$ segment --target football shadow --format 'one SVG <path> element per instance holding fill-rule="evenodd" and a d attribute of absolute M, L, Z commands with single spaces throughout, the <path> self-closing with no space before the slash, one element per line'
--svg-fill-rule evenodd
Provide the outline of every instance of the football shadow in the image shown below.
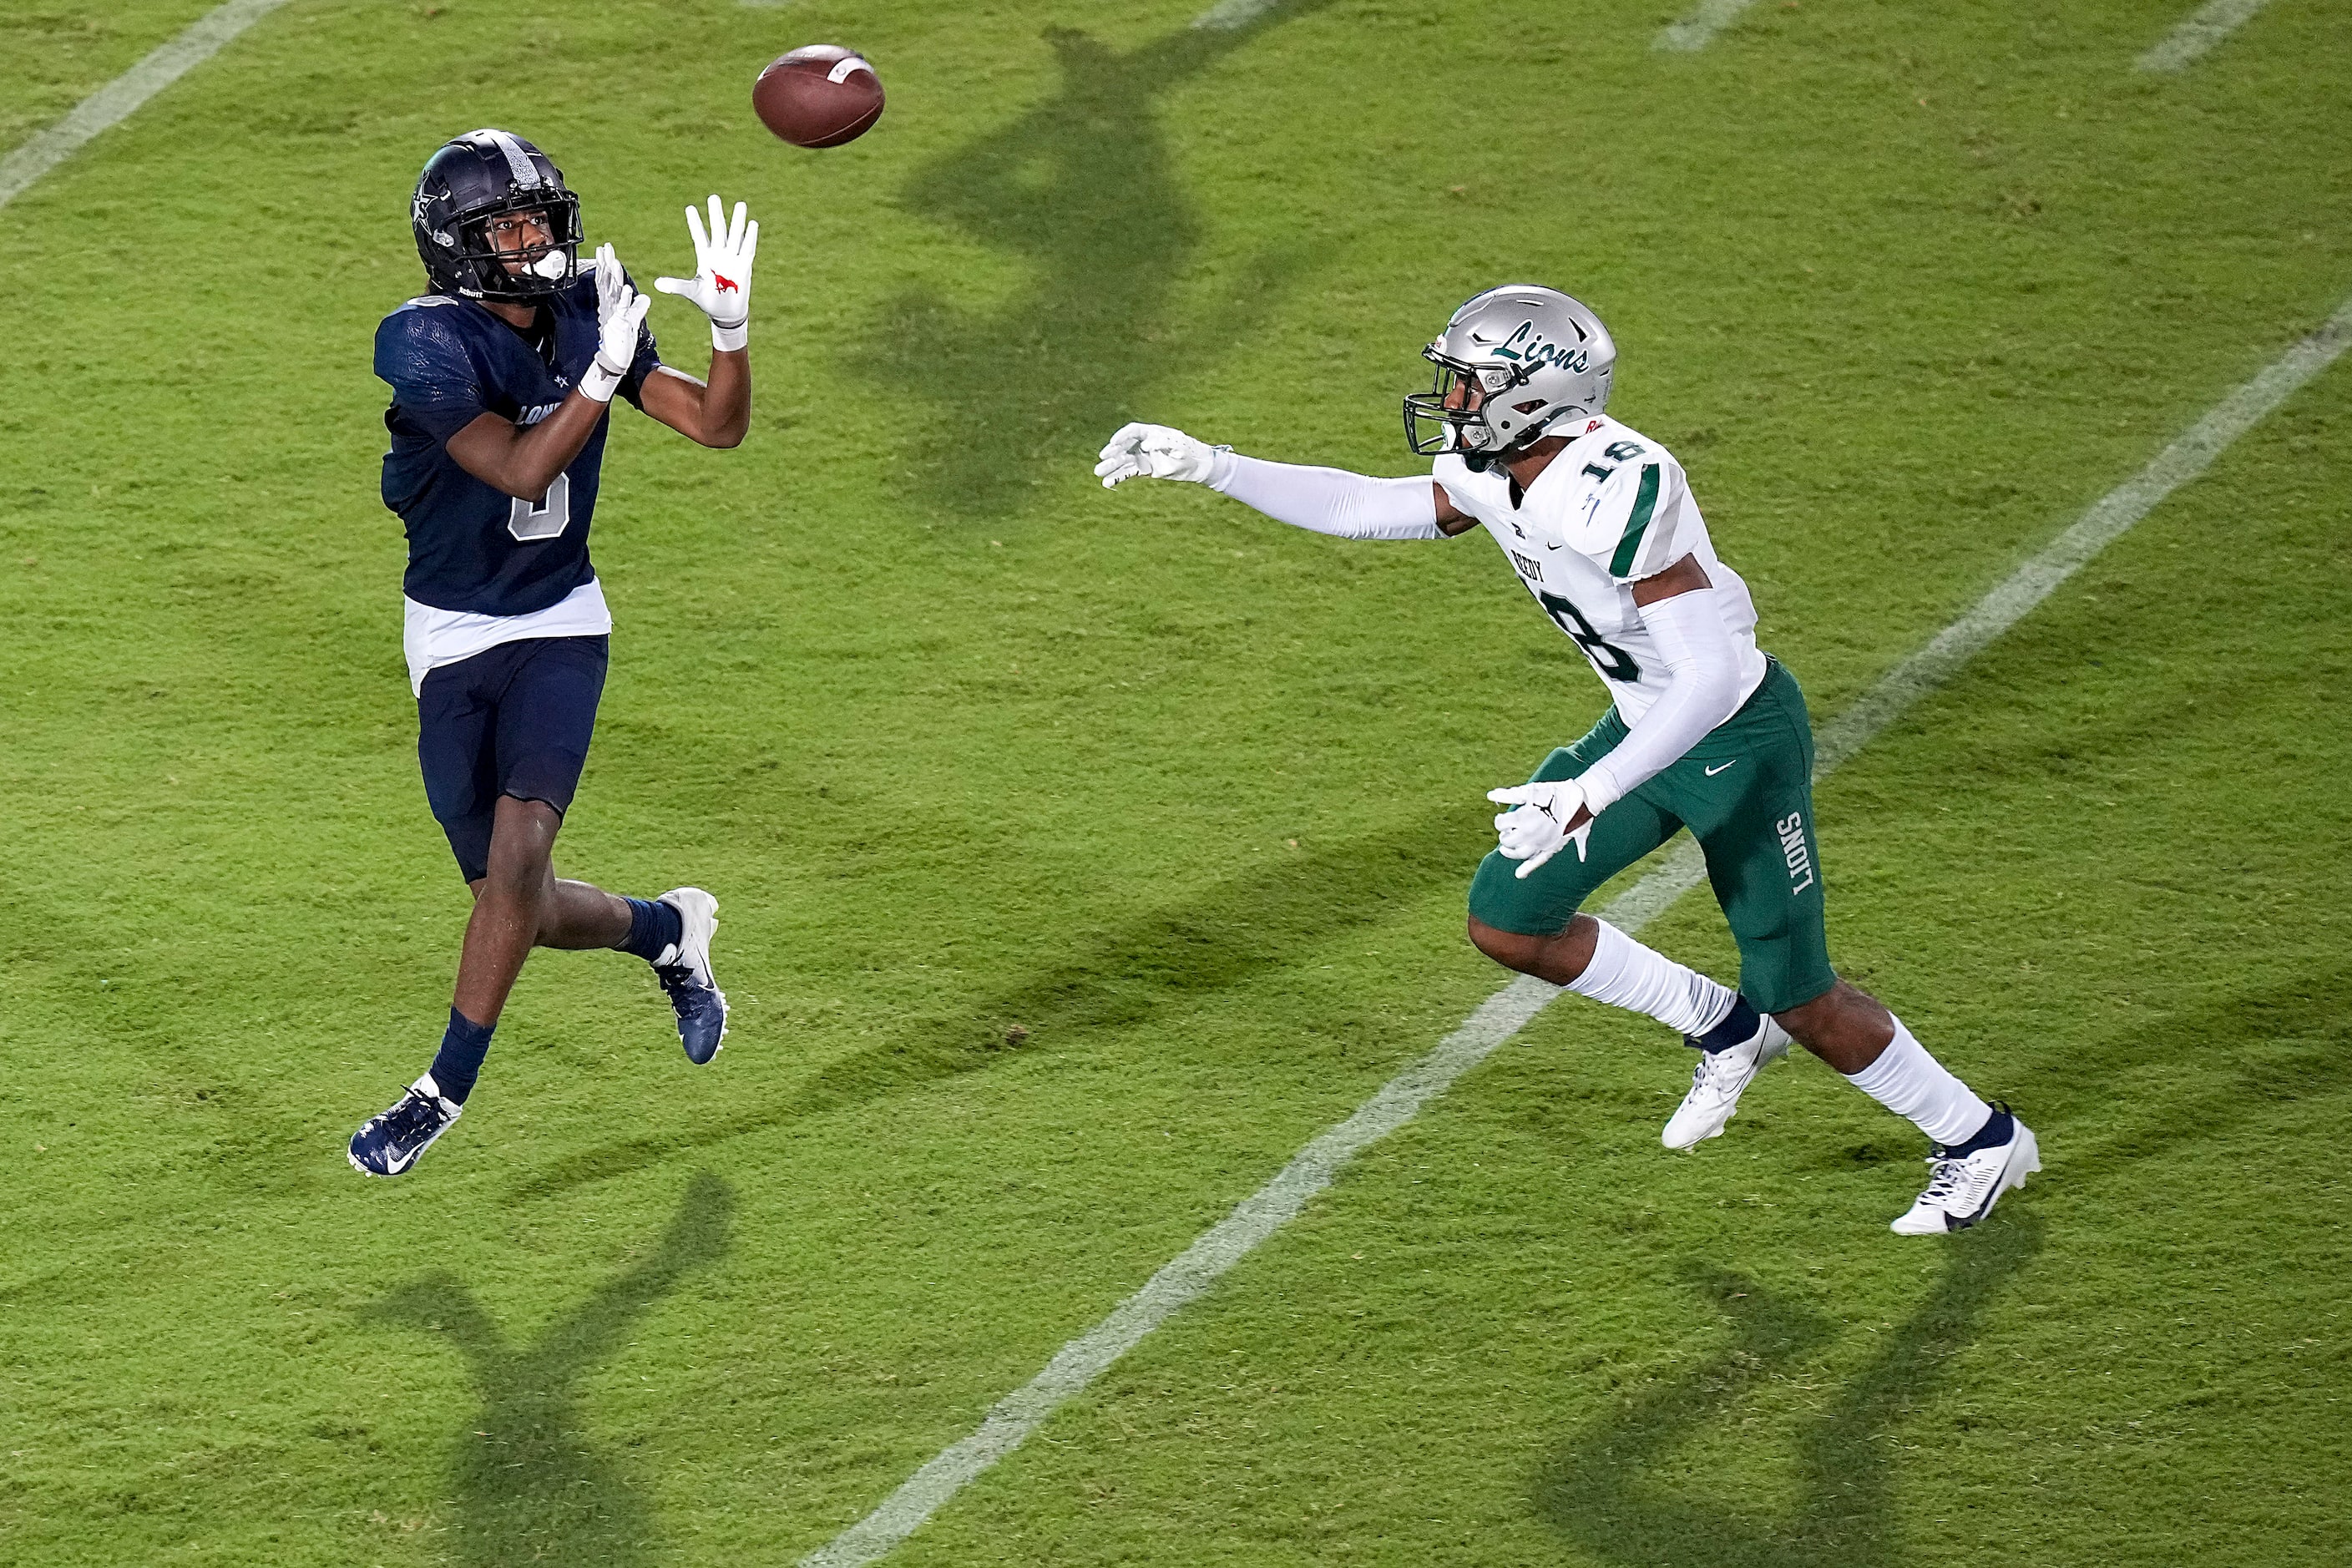
<path fill-rule="evenodd" d="M 512 1346 L 465 1287 L 446 1275 L 428 1276 L 396 1290 L 364 1314 L 375 1321 L 423 1328 L 446 1336 L 463 1355 L 483 1405 L 457 1446 L 452 1463 L 455 1562 L 490 1568 L 544 1560 L 627 1568 L 656 1559 L 659 1531 L 645 1492 L 586 1436 L 577 1384 L 611 1351 L 633 1321 L 690 1270 L 717 1259 L 726 1251 L 734 1194 L 725 1183 L 707 1173 L 696 1176 L 652 1255 L 601 1287 L 572 1310 L 556 1319 L 528 1346 Z"/>
<path fill-rule="evenodd" d="M 1792 1516 L 1776 1521 L 1691 1496 L 1659 1477 L 1676 1469 L 1672 1451 L 1768 1379 L 1796 1367 L 1833 1338 L 1835 1327 L 1811 1310 L 1784 1302 L 1735 1274 L 1699 1272 L 1691 1280 L 1731 1321 L 1732 1341 L 1712 1357 L 1603 1415 L 1566 1444 L 1538 1475 L 1533 1490 L 1538 1510 L 1588 1552 L 1607 1562 L 1647 1568 L 1893 1568 L 1906 1559 L 1893 1527 L 1888 1436 L 1933 1393 L 1946 1364 L 1977 1336 L 1981 1313 L 2043 1245 L 2044 1225 L 2037 1215 L 2004 1210 L 1993 1224 L 1940 1242 L 1948 1254 L 1925 1301 L 1798 1436 L 1799 1501 Z"/>
<path fill-rule="evenodd" d="M 1157 377 L 1219 352 L 1265 320 L 1310 260 L 1304 249 L 1260 256 L 1188 309 L 1179 307 L 1177 289 L 1201 246 L 1203 227 L 1175 174 L 1154 101 L 1163 92 L 1279 22 L 1319 8 L 1330 0 L 1297 0 L 1241 28 L 1189 27 L 1122 55 L 1074 29 L 1046 30 L 1063 77 L 1058 92 L 1013 121 L 919 170 L 898 195 L 901 207 L 1024 263 L 1029 279 L 992 308 L 963 309 L 929 289 L 906 291 L 886 305 L 873 342 L 894 345 L 891 353 L 859 356 L 843 368 L 861 380 L 880 378 L 906 416 L 893 420 L 922 502 L 970 520 L 1017 510 L 1050 465 L 1074 465 L 1140 410 L 1137 397 Z"/>
<path fill-rule="evenodd" d="M 620 1141 L 582 1152 L 520 1184 L 511 1197 L 530 1201 L 645 1168 L 687 1152 L 979 1071 L 1018 1056 L 1064 1049 L 1108 1031 L 1125 1029 L 1297 962 L 1301 950 L 1384 917 L 1391 909 L 1449 879 L 1464 879 L 1480 850 L 1475 811 L 1450 806 L 1365 838 L 1303 848 L 1263 870 L 1212 886 L 1180 906 L 1145 912 L 1109 929 L 1066 933 L 1065 961 L 953 1015 L 900 1027 L 892 1037 L 825 1066 L 782 1099 L 691 1131 Z M 1007 1040 L 1016 1027 L 1024 1033 L 1017 1046 Z"/>

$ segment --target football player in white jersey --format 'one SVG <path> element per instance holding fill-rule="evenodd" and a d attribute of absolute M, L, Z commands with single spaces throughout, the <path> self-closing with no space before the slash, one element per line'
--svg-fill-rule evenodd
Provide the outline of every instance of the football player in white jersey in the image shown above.
<path fill-rule="evenodd" d="M 1667 1148 L 1684 1151 L 1721 1133 L 1749 1081 L 1796 1040 L 1929 1138 L 1930 1184 L 1892 1229 L 1936 1235 L 1973 1225 L 2040 1165 L 2035 1135 L 2004 1106 L 1980 1100 L 1874 998 L 1838 976 L 1828 961 L 1811 794 L 1813 746 L 1803 696 L 1792 675 L 1755 644 L 1756 612 L 1745 583 L 1717 556 L 1679 463 L 1657 442 L 1606 416 L 1615 346 L 1598 317 L 1576 300 L 1546 287 L 1510 284 L 1465 302 L 1424 353 L 1438 367 L 1433 389 L 1406 398 L 1404 421 L 1414 453 L 1435 458 L 1431 476 L 1388 479 L 1252 459 L 1165 426 L 1130 423 L 1110 439 L 1095 471 L 1108 488 L 1138 477 L 1200 482 L 1284 522 L 1343 538 L 1433 541 L 1484 528 L 1545 615 L 1579 647 L 1615 700 L 1591 733 L 1549 755 L 1527 784 L 1492 791 L 1499 844 L 1479 867 L 1470 889 L 1470 940 L 1501 964 L 1664 1022 L 1700 1052 L 1689 1091 L 1661 1134 Z M 1696 837 L 1742 958 L 1738 991 L 1695 973 L 1579 909 L 1596 889 L 1686 826 Z"/>

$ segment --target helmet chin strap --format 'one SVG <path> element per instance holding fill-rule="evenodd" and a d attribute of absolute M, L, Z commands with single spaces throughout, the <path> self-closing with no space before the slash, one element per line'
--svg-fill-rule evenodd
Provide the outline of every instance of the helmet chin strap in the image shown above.
<path fill-rule="evenodd" d="M 1557 413 L 1523 441 L 1522 446 L 1527 446 L 1555 433 L 1554 427 L 1574 421 L 1593 416 L 1589 411 L 1581 408 L 1564 408 Z"/>
<path fill-rule="evenodd" d="M 1554 426 L 1591 416 L 1586 410 L 1579 408 L 1563 409 L 1509 446 L 1491 452 L 1462 454 L 1465 464 L 1474 473 L 1484 473 L 1491 468 L 1505 466 L 1526 455 L 1533 446 L 1554 433 Z"/>

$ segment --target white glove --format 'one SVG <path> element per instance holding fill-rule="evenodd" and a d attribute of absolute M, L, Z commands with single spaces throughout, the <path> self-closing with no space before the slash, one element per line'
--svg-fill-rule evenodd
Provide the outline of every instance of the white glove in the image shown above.
<path fill-rule="evenodd" d="M 1213 447 L 1170 426 L 1131 422 L 1121 428 L 1100 451 L 1100 460 L 1093 470 L 1108 489 L 1130 478 L 1140 477 L 1208 483 L 1214 476 L 1221 458 L 1230 458 L 1230 448 Z"/>
<path fill-rule="evenodd" d="M 747 345 L 748 296 L 759 231 L 758 222 L 746 222 L 746 205 L 737 202 L 730 223 L 724 216 L 720 198 L 715 194 L 709 197 L 709 227 L 707 233 L 698 209 L 689 205 L 685 210 L 696 252 L 697 273 L 690 280 L 664 277 L 656 279 L 656 289 L 685 299 L 710 317 L 714 349 L 724 352 L 742 349 Z"/>
<path fill-rule="evenodd" d="M 1580 862 L 1587 858 L 1593 819 L 1589 817 L 1571 833 L 1568 826 L 1586 805 L 1583 790 L 1578 780 L 1569 779 L 1488 791 L 1486 799 L 1517 807 L 1494 817 L 1500 852 L 1507 858 L 1521 862 L 1515 875 L 1524 880 L 1572 840 L 1576 844 Z"/>
<path fill-rule="evenodd" d="M 594 401 L 608 404 L 635 359 L 640 331 L 651 301 L 628 284 L 610 244 L 600 246 L 595 255 L 600 342 L 597 354 L 580 380 L 579 388 Z"/>

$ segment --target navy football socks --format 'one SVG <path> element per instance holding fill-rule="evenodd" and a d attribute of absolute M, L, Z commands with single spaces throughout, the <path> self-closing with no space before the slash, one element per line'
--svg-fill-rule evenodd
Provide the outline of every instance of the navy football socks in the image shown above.
<path fill-rule="evenodd" d="M 651 963 L 658 962 L 666 952 L 682 941 L 682 916 L 676 907 L 663 901 L 625 898 L 631 910 L 632 921 L 629 935 L 619 944 L 619 949 Z"/>
<path fill-rule="evenodd" d="M 441 1096 L 462 1106 L 474 1088 L 496 1026 L 476 1024 L 452 1005 L 446 1035 L 429 1071 Z M 652 963 L 681 942 L 683 918 L 675 907 L 660 901 L 626 899 L 631 910 L 631 929 L 619 948 Z"/>
<path fill-rule="evenodd" d="M 2014 1118 L 2005 1106 L 1995 1104 L 1986 1123 L 1979 1131 L 1963 1142 L 1948 1146 L 1943 1152 L 1947 1157 L 1962 1157 L 2008 1142 L 2014 1134 Z"/>
<path fill-rule="evenodd" d="M 1733 1008 L 1719 1024 L 1696 1039 L 1701 1049 L 1712 1054 L 1743 1044 L 1755 1035 L 1760 1024 L 1759 1016 L 1744 997 L 1736 995 Z"/>
<path fill-rule="evenodd" d="M 453 1005 L 444 1039 L 429 1071 L 441 1096 L 462 1106 L 476 1082 L 495 1030 L 495 1025 L 479 1025 L 467 1018 Z"/>

